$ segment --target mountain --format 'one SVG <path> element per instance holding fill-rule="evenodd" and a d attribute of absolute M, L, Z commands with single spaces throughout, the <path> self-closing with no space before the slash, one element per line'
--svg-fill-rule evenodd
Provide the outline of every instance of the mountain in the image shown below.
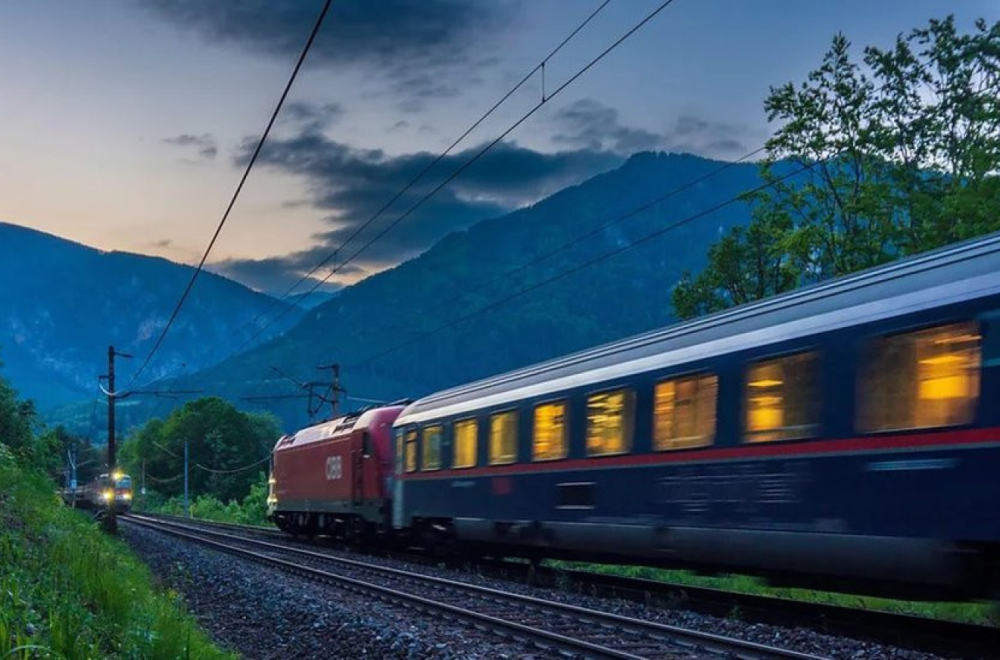
<path fill-rule="evenodd" d="M 133 360 L 119 359 L 118 375 L 127 379 L 151 347 L 194 269 L 159 258 L 121 252 L 105 252 L 34 230 L 0 222 L 0 347 L 1 375 L 9 380 L 24 398 L 31 398 L 43 412 L 65 403 L 93 397 L 97 394 L 97 375 L 107 373 L 107 345 L 137 357 Z M 205 367 L 222 358 L 244 325 L 275 303 L 273 299 L 218 275 L 202 272 L 175 324 L 140 383 L 177 370 L 184 362 L 190 370 Z M 284 327 L 275 327 L 271 336 L 298 320 L 290 317 Z"/>
<path fill-rule="evenodd" d="M 690 155 L 641 153 L 619 167 L 513 213 L 483 221 L 448 237 L 420 256 L 341 291 L 336 297 L 305 314 L 301 321 L 282 336 L 199 373 L 178 380 L 175 386 L 198 388 L 239 402 L 241 397 L 294 394 L 295 386 L 272 370 L 275 366 L 299 381 L 319 379 L 318 365 L 339 362 L 348 393 L 368 400 L 412 397 L 662 326 L 671 322 L 671 290 L 685 269 L 698 270 L 704 265 L 706 250 L 724 228 L 749 222 L 749 207 L 741 201 L 588 267 L 579 266 L 760 184 L 756 164 L 736 164 L 645 211 L 601 229 L 609 221 L 721 167 L 723 163 Z M 260 404 L 278 413 L 289 428 L 307 422 L 305 400 L 277 400 Z M 576 267 L 576 272 L 505 302 L 498 302 Z M 151 413 L 164 414 L 169 405 L 161 404 Z M 548 254 L 575 240 L 571 248 Z M 347 405 L 362 405 L 349 399 Z"/>

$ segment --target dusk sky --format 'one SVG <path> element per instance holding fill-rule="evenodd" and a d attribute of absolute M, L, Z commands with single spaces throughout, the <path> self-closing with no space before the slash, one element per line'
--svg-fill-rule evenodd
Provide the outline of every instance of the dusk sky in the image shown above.
<path fill-rule="evenodd" d="M 196 263 L 237 183 L 248 150 L 266 122 L 320 7 L 321 0 L 4 0 L 0 5 L 0 221 L 24 225 L 107 250 L 131 251 Z M 600 4 L 600 0 L 337 0 L 210 261 L 210 268 L 261 290 L 280 293 L 363 222 Z M 345 284 L 417 254 L 451 231 L 528 203 L 618 164 L 630 154 L 644 150 L 686 151 L 719 159 L 735 158 L 761 145 L 770 131 L 761 105 L 770 85 L 801 80 L 818 63 L 834 32 L 843 30 L 856 46 L 887 45 L 900 33 L 953 11 L 964 30 L 977 18 L 1000 19 L 996 0 L 940 1 L 678 0 L 513 133 L 508 139 L 332 281 Z M 613 0 L 545 69 L 549 92 L 658 5 L 660 0 Z M 415 189 L 420 196 L 537 102 L 542 90 L 537 77 Z M 362 240 L 392 220 L 416 198 L 408 197 L 387 212 Z"/>

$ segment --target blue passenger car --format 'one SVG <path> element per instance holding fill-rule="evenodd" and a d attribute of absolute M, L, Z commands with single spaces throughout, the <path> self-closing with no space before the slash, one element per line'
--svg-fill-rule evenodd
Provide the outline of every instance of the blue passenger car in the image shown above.
<path fill-rule="evenodd" d="M 885 592 L 946 596 L 996 591 L 1000 569 L 1000 238 L 997 234 L 438 393 L 412 403 L 395 421 L 394 525 L 500 553 L 587 558 L 766 574 L 778 581 Z"/>

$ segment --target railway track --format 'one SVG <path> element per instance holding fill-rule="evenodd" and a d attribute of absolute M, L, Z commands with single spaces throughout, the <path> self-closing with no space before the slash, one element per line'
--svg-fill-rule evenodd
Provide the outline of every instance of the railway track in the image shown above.
<path fill-rule="evenodd" d="M 488 570 L 492 576 L 521 582 L 532 581 L 540 585 L 587 594 L 684 609 L 715 616 L 737 616 L 745 621 L 792 627 L 803 627 L 833 635 L 849 637 L 952 657 L 1000 657 L 1000 628 L 945 619 L 934 619 L 913 615 L 743 593 L 662 581 L 605 574 L 582 570 L 541 566 L 531 575 L 528 563 L 495 560 L 478 562 L 476 568 Z M 156 516 L 167 521 L 185 521 L 199 525 L 288 541 L 292 538 L 273 528 L 203 520 L 194 521 L 168 516 Z M 394 557 L 409 561 L 431 563 L 425 555 L 392 553 Z"/>
<path fill-rule="evenodd" d="M 576 656 L 619 659 L 705 657 L 709 655 L 728 658 L 813 660 L 819 656 L 644 620 L 638 620 L 596 610 L 335 556 L 195 525 L 132 514 L 123 518 L 124 522 L 145 527 L 322 582 L 423 611 L 433 616 L 444 615 L 463 620 L 481 629 L 495 632 L 545 648 Z"/>

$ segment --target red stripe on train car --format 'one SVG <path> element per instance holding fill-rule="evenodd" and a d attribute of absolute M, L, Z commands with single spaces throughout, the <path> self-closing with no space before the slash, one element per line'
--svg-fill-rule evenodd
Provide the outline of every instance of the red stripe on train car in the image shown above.
<path fill-rule="evenodd" d="M 540 472 L 667 464 L 674 463 L 739 460 L 778 457 L 859 453 L 875 453 L 888 451 L 945 448 L 967 445 L 1000 444 L 1000 428 L 959 430 L 911 434 L 811 441 L 778 441 L 723 448 L 705 448 L 577 459 L 533 462 L 471 468 L 408 473 L 400 476 L 404 480 L 494 476 Z"/>

